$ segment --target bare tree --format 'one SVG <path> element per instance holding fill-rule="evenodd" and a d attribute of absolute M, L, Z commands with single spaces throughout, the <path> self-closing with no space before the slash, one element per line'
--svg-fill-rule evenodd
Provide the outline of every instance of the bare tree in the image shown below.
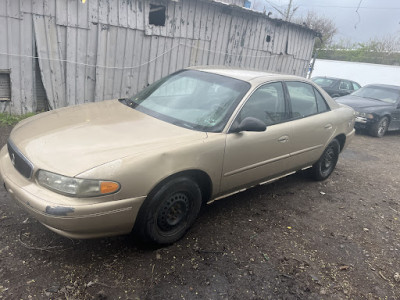
<path fill-rule="evenodd" d="M 367 44 L 374 47 L 377 52 L 383 52 L 389 54 L 400 51 L 400 34 L 398 33 L 394 35 L 386 35 L 379 38 L 377 37 L 373 38 L 375 39 L 370 39 L 368 43 Z"/>
<path fill-rule="evenodd" d="M 321 35 L 320 39 L 316 40 L 315 47 L 317 49 L 325 47 L 331 43 L 334 36 L 337 32 L 337 29 L 333 21 L 323 16 L 318 15 L 316 12 L 310 11 L 305 16 L 297 18 L 293 21 L 296 23 L 301 24 L 320 33 Z"/>
<path fill-rule="evenodd" d="M 334 50 L 344 50 L 342 49 L 351 50 L 362 50 L 368 52 L 387 53 L 385 54 L 389 55 L 393 53 L 400 52 L 400 30 L 398 33 L 391 35 L 386 35 L 372 38 L 366 42 L 355 42 L 348 39 L 342 39 L 335 43 L 329 45 L 329 49 Z"/>

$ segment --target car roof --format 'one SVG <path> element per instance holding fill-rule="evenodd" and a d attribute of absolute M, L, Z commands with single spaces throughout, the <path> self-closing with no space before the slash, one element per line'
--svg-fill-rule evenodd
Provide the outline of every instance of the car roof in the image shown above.
<path fill-rule="evenodd" d="M 335 80 L 344 80 L 357 83 L 358 85 L 358 83 L 353 80 L 348 79 L 344 78 L 340 78 L 327 76 L 316 76 L 311 79 L 319 78 L 323 78 Z"/>
<path fill-rule="evenodd" d="M 376 87 L 389 88 L 393 89 L 400 90 L 400 86 L 393 85 L 381 84 L 369 84 L 364 87 L 373 87 L 371 86 Z"/>
<path fill-rule="evenodd" d="M 256 70 L 242 69 L 225 67 L 217 66 L 198 66 L 194 67 L 190 67 L 186 69 L 196 70 L 200 71 L 207 72 L 230 77 L 255 84 L 262 82 L 276 80 L 305 80 L 304 78 L 299 76 L 279 74 L 280 73 L 265 72 Z"/>

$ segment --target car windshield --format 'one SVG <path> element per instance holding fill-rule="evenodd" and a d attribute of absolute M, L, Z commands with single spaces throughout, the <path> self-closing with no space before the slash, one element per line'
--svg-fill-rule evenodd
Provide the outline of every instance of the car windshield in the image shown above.
<path fill-rule="evenodd" d="M 377 86 L 365 86 L 351 94 L 360 97 L 368 98 L 382 101 L 384 102 L 393 104 L 397 102 L 400 96 L 400 91 L 392 88 Z"/>
<path fill-rule="evenodd" d="M 312 78 L 312 81 L 317 84 L 321 87 L 330 87 L 334 85 L 335 80 L 333 79 L 321 77 L 314 77 L 316 78 Z"/>
<path fill-rule="evenodd" d="M 124 100 L 127 105 L 137 110 L 167 122 L 187 128 L 201 131 L 216 132 L 222 131 L 231 114 L 250 87 L 250 83 L 228 77 L 201 71 L 191 70 L 183 70 L 168 76 L 150 85 L 133 97 L 127 100 Z"/>

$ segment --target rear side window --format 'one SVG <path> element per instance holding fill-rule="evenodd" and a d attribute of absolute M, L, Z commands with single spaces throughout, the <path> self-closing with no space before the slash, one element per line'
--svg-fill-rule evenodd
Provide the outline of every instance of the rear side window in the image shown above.
<path fill-rule="evenodd" d="M 300 82 L 286 82 L 286 86 L 287 86 L 291 102 L 292 112 L 292 118 L 300 118 L 309 116 L 318 113 L 318 109 L 317 102 L 314 91 L 314 87 L 306 83 Z"/>
<path fill-rule="evenodd" d="M 350 82 L 345 80 L 342 80 L 339 86 L 340 91 L 341 90 L 353 90 L 353 88 Z"/>
<path fill-rule="evenodd" d="M 326 102 L 322 95 L 320 94 L 318 90 L 314 88 L 314 92 L 316 97 L 317 105 L 317 109 L 319 113 L 325 112 L 330 110 L 329 107 Z"/>

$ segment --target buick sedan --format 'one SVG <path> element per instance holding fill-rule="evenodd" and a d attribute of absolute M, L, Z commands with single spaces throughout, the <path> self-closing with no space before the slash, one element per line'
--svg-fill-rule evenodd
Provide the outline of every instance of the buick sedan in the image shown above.
<path fill-rule="evenodd" d="M 99 102 L 64 108 L 36 115 L 19 123 L 13 130 L 6 146 L 1 150 L 0 159 L 1 176 L 10 195 L 30 214 L 51 230 L 69 238 L 92 238 L 124 234 L 132 231 L 146 241 L 162 244 L 172 243 L 181 238 L 194 222 L 202 205 L 258 184 L 266 183 L 307 167 L 316 180 L 325 180 L 334 171 L 340 153 L 354 137 L 354 111 L 350 107 L 338 104 L 314 83 L 303 78 L 252 71 L 204 67 L 181 70 L 156 82 L 131 98 Z"/>

